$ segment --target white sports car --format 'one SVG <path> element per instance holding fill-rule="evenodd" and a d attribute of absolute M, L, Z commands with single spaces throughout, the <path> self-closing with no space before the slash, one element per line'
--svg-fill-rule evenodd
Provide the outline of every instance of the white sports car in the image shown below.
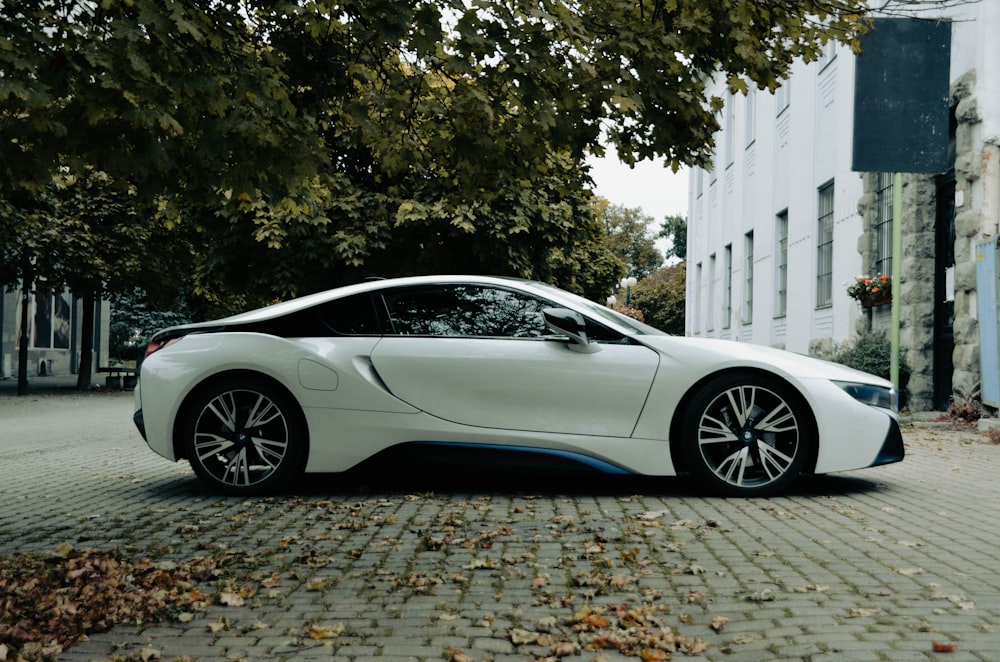
<path fill-rule="evenodd" d="M 392 447 L 430 445 L 456 452 L 469 447 L 518 453 L 526 462 L 553 455 L 613 473 L 672 476 L 689 473 L 715 493 L 752 496 L 782 491 L 801 475 L 843 471 L 900 461 L 905 453 L 896 416 L 896 393 L 888 381 L 853 369 L 775 349 L 743 343 L 671 336 L 592 302 L 543 283 L 496 277 L 438 276 L 371 281 L 314 294 L 220 320 L 174 327 L 157 333 L 149 345 L 136 392 L 134 421 L 152 450 L 171 460 L 186 458 L 200 477 L 224 492 L 244 494 L 278 490 L 304 472 L 342 472 Z"/>

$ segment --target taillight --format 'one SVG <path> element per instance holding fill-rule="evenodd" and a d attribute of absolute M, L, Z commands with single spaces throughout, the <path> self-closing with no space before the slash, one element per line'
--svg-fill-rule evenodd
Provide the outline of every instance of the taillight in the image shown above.
<path fill-rule="evenodd" d="M 146 348 L 144 356 L 148 357 L 154 353 L 172 344 L 180 339 L 180 337 L 168 338 L 170 339 L 159 340 L 154 339 L 150 341 Z"/>

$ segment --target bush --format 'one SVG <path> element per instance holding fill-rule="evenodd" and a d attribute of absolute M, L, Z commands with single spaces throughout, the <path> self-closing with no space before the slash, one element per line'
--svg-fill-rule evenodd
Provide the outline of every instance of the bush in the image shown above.
<path fill-rule="evenodd" d="M 891 358 L 891 351 L 890 340 L 883 331 L 871 331 L 858 336 L 855 340 L 841 344 L 835 348 L 833 361 L 890 380 Z M 901 406 L 905 398 L 905 391 L 911 371 L 905 361 L 905 357 L 901 351 L 899 361 L 900 386 L 899 384 Z"/>
<path fill-rule="evenodd" d="M 662 268 L 642 280 L 633 288 L 631 305 L 640 311 L 646 323 L 668 333 L 676 335 L 683 335 L 685 331 L 686 269 L 684 262 L 676 265 Z"/>

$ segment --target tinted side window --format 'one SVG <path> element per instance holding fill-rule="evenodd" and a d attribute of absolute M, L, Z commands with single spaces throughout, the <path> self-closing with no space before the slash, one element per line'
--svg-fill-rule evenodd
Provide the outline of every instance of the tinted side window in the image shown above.
<path fill-rule="evenodd" d="M 383 294 L 395 333 L 405 335 L 455 336 L 532 338 L 547 335 L 541 310 L 553 304 L 520 293 L 496 287 L 464 285 L 437 286 L 405 288 L 389 291 Z"/>
<path fill-rule="evenodd" d="M 329 302 L 320 306 L 315 309 L 322 323 L 331 331 L 338 335 L 380 335 L 381 331 L 374 308 L 371 295 L 365 293 L 351 296 Z"/>
<path fill-rule="evenodd" d="M 587 333 L 590 340 L 594 342 L 609 344 L 631 344 L 628 338 L 620 333 L 603 325 L 597 323 L 588 319 L 587 326 Z"/>

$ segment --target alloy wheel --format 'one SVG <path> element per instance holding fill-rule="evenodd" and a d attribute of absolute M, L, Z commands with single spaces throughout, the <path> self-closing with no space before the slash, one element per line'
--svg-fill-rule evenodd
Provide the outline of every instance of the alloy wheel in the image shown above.
<path fill-rule="evenodd" d="M 233 488 L 248 488 L 265 483 L 278 471 L 289 456 L 291 439 L 291 427 L 287 415 L 275 400 L 260 391 L 251 389 L 231 389 L 219 392 L 208 400 L 201 409 L 194 426 L 190 458 L 213 482 Z"/>
<path fill-rule="evenodd" d="M 726 485 L 739 490 L 756 490 L 780 482 L 800 467 L 802 452 L 802 424 L 789 402 L 776 391 L 758 384 L 738 384 L 718 392 L 701 411 L 696 434 L 698 452 L 706 469 L 718 480 Z"/>

